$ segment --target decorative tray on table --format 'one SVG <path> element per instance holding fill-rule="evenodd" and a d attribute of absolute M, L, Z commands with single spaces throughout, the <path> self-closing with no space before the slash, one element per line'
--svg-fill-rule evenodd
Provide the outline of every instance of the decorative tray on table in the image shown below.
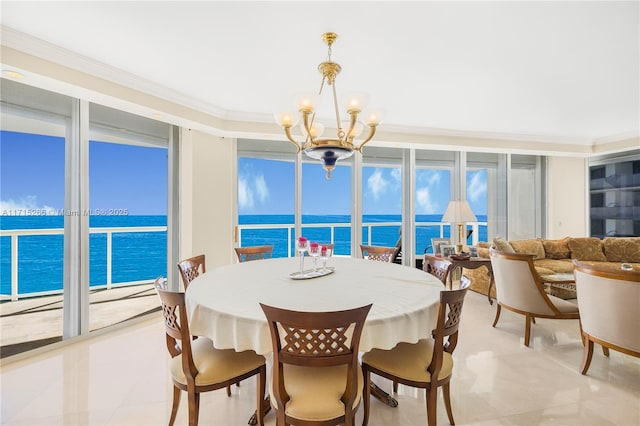
<path fill-rule="evenodd" d="M 449 256 L 451 259 L 460 261 L 464 260 L 468 260 L 471 258 L 470 254 L 465 254 L 459 253 L 461 254 L 453 254 Z"/>
<path fill-rule="evenodd" d="M 298 280 L 309 279 L 316 278 L 328 275 L 334 272 L 335 268 L 333 267 L 327 267 L 326 270 L 319 269 L 315 271 L 313 270 L 305 270 L 301 273 L 302 272 L 294 272 L 289 275 L 291 279 Z"/>

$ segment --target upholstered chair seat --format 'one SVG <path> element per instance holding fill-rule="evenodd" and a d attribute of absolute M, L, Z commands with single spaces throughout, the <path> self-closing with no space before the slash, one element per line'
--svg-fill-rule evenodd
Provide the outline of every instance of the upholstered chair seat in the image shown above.
<path fill-rule="evenodd" d="M 431 382 L 431 377 L 427 368 L 431 363 L 433 357 L 434 347 L 434 341 L 431 339 L 423 339 L 415 344 L 401 343 L 390 350 L 384 350 L 376 349 L 364 354 L 362 360 L 371 365 L 375 365 L 377 369 L 384 371 L 385 373 L 411 381 L 422 382 Z M 451 353 L 443 352 L 443 358 L 442 367 L 438 375 L 438 379 L 442 380 L 451 375 L 453 368 L 453 359 Z"/>
<path fill-rule="evenodd" d="M 337 418 L 345 415 L 344 405 L 341 399 L 346 386 L 347 369 L 346 365 L 322 368 L 304 367 L 293 365 L 284 365 L 284 374 L 286 378 L 285 387 L 290 399 L 286 405 L 285 414 L 290 417 L 306 421 L 318 422 Z M 361 400 L 364 381 L 361 369 L 357 369 L 358 380 L 356 397 L 353 404 L 353 409 L 356 410 Z M 273 382 L 270 380 L 270 394 L 273 395 Z M 313 387 L 309 387 L 309 383 L 314 383 Z"/>
<path fill-rule="evenodd" d="M 245 374 L 258 368 L 265 363 L 265 358 L 252 351 L 237 352 L 231 349 L 221 350 L 215 348 L 212 341 L 207 338 L 200 337 L 191 343 L 193 362 L 199 374 L 195 377 L 195 386 L 206 386 L 211 384 L 225 382 L 234 378 Z M 170 360 L 170 369 L 173 380 L 186 386 L 187 380 L 183 370 L 182 361 L 181 357 L 175 357 Z"/>

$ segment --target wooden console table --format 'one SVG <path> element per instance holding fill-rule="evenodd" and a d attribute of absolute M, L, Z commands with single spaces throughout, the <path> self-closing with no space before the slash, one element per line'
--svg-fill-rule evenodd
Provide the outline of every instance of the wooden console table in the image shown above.
<path fill-rule="evenodd" d="M 450 288 L 452 288 L 452 275 L 455 270 L 464 268 L 469 269 L 476 269 L 482 267 L 486 267 L 489 277 L 489 285 L 487 295 L 489 303 L 494 304 L 490 294 L 494 285 L 494 281 L 491 260 L 487 258 L 474 257 L 467 260 L 456 260 L 435 255 L 425 254 L 423 266 L 423 270 L 439 278 L 446 287 L 448 279 Z"/>

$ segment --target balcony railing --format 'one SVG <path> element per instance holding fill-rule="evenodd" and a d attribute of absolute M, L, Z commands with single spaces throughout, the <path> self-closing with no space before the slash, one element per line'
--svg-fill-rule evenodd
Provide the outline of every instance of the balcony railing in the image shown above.
<path fill-rule="evenodd" d="M 242 234 L 243 230 L 270 230 L 287 229 L 287 257 L 291 257 L 294 255 L 292 237 L 292 231 L 296 226 L 293 224 L 245 224 L 238 226 L 238 243 L 242 245 Z M 302 225 L 302 228 L 329 228 L 330 232 L 330 239 L 329 243 L 335 243 L 335 230 L 338 228 L 350 228 L 352 223 L 307 223 Z M 396 227 L 400 228 L 403 222 L 369 222 L 361 224 L 365 231 L 367 245 L 371 245 L 374 227 Z M 438 222 L 415 222 L 416 228 L 423 227 L 437 227 L 439 230 L 438 238 L 443 238 L 445 235 L 445 228 L 450 227 L 450 223 Z M 477 222 L 470 224 L 473 230 L 472 237 L 472 244 L 478 243 L 479 229 L 481 226 L 487 227 L 487 222 Z M 430 241 L 425 241 L 426 245 L 430 245 Z M 415 255 L 421 255 L 424 253 L 420 252 Z M 395 241 L 388 243 L 395 244 Z"/>
<path fill-rule="evenodd" d="M 20 255 L 19 250 L 18 239 L 23 236 L 64 235 L 64 228 L 54 229 L 32 229 L 0 230 L 0 237 L 10 237 L 11 264 L 11 289 L 10 294 L 0 294 L 0 300 L 16 300 L 20 298 L 58 294 L 63 290 L 50 290 L 38 292 L 19 293 L 19 287 L 18 260 Z M 106 283 L 91 286 L 92 289 L 104 288 L 109 289 L 116 287 L 149 283 L 153 279 L 145 280 L 113 282 L 112 277 L 113 264 L 112 257 L 113 253 L 112 240 L 113 234 L 122 233 L 136 233 L 167 232 L 167 226 L 150 226 L 146 227 L 102 227 L 90 228 L 90 234 L 106 234 Z M 250 224 L 238 226 L 238 240 L 241 246 L 243 230 L 272 230 L 287 229 L 287 257 L 294 256 L 292 236 L 295 224 Z M 400 227 L 402 222 L 370 222 L 362 224 L 367 244 L 371 246 L 374 233 L 376 227 Z M 335 243 L 335 235 L 336 229 L 347 229 L 351 227 L 351 223 L 314 223 L 310 224 L 303 224 L 301 228 L 329 228 L 330 234 L 330 243 Z M 438 228 L 438 237 L 442 239 L 445 235 L 445 230 L 451 224 L 440 222 L 416 222 L 416 227 Z M 488 224 L 484 222 L 478 222 L 471 225 L 473 230 L 472 239 L 473 244 L 477 243 L 479 234 L 479 228 Z M 424 241 L 425 247 L 429 245 L 431 241 Z M 415 255 L 423 255 L 422 251 Z"/>
<path fill-rule="evenodd" d="M 51 290 L 38 292 L 20 293 L 18 285 L 19 281 L 18 266 L 19 252 L 18 238 L 24 236 L 63 235 L 65 230 L 59 227 L 54 229 L 32 229 L 0 230 L 0 237 L 10 237 L 11 255 L 11 290 L 10 295 L 4 294 L 0 295 L 0 300 L 15 300 L 26 297 L 41 296 L 61 293 L 63 290 Z M 152 280 L 127 281 L 114 283 L 112 280 L 112 240 L 113 234 L 120 233 L 136 233 L 167 232 L 167 226 L 149 226 L 147 227 L 100 227 L 90 228 L 90 234 L 106 234 L 106 283 L 91 286 L 92 289 L 103 288 L 111 289 L 116 286 L 123 286 L 143 284 L 152 282 Z"/>

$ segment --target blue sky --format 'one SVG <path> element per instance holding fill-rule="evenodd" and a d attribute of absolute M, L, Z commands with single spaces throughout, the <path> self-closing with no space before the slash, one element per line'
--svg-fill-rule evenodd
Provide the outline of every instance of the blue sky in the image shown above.
<path fill-rule="evenodd" d="M 166 215 L 167 195 L 167 149 L 145 147 L 99 142 L 91 142 L 89 155 L 90 185 L 90 209 L 127 209 L 130 215 Z M 64 208 L 64 138 L 1 131 L 0 136 L 0 211 L 19 209 L 39 209 L 56 210 Z"/>
<path fill-rule="evenodd" d="M 165 215 L 167 199 L 167 149 L 154 148 L 99 142 L 90 142 L 90 209 L 127 209 L 130 215 Z M 19 209 L 37 209 L 58 210 L 64 208 L 64 138 L 16 133 L 2 131 L 0 143 L 0 211 Z M 238 201 L 240 214 L 292 214 L 294 210 L 294 163 L 241 157 L 239 161 Z M 351 166 L 338 166 L 328 181 L 319 162 L 303 163 L 303 191 L 302 210 L 304 215 L 350 215 L 351 185 Z M 364 167 L 363 172 L 363 214 L 401 214 L 401 177 L 399 168 Z M 416 176 L 416 214 L 443 214 L 449 202 L 451 179 L 449 170 L 418 169 Z M 486 215 L 486 171 L 469 171 L 466 195 L 475 214 Z"/>
<path fill-rule="evenodd" d="M 239 160 L 239 190 L 238 194 L 239 214 L 293 214 L 294 174 L 294 162 L 276 161 L 242 157 Z M 303 192 L 302 209 L 304 215 L 339 215 L 350 214 L 351 186 L 351 166 L 338 166 L 333 172 L 331 180 L 325 179 L 325 173 L 319 163 L 303 163 Z M 399 168 L 386 168 L 364 167 L 363 172 L 363 214 L 392 214 L 399 215 L 401 211 L 401 176 Z M 443 214 L 450 199 L 451 176 L 449 170 L 432 170 L 418 169 L 416 177 L 416 214 Z M 486 171 L 470 171 L 468 174 L 467 197 L 473 211 L 480 215 L 486 215 Z"/>

